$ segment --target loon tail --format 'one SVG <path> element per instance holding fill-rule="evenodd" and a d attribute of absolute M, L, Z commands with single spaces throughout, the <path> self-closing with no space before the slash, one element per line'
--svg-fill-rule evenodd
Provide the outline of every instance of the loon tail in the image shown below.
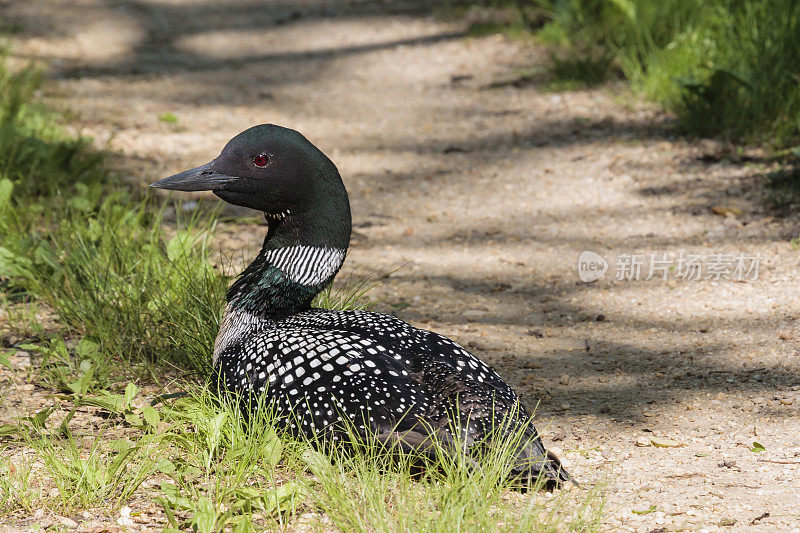
<path fill-rule="evenodd" d="M 577 483 L 562 465 L 557 456 L 544 448 L 543 444 L 535 429 L 531 426 L 525 432 L 523 440 L 518 444 L 512 456 L 508 478 L 514 486 L 523 489 L 538 486 L 549 491 L 559 488 L 566 482 L 570 482 L 579 487 Z M 456 442 L 448 432 L 440 431 L 422 430 L 418 426 L 415 430 L 397 431 L 388 431 L 375 436 L 382 445 L 398 446 L 404 452 L 427 457 L 430 460 L 436 461 L 444 455 L 458 455 L 464 461 L 468 468 L 480 468 L 480 457 L 496 444 L 502 445 L 494 439 L 488 439 L 479 444 L 471 440 L 466 443 L 469 450 L 464 455 L 465 447 Z"/>
<path fill-rule="evenodd" d="M 526 433 L 526 439 L 518 448 L 511 471 L 510 477 L 527 485 L 532 485 L 543 482 L 543 488 L 550 490 L 561 487 L 565 482 L 570 482 L 576 486 L 581 487 L 565 469 L 556 455 L 545 448 L 536 430 L 532 426 Z"/>

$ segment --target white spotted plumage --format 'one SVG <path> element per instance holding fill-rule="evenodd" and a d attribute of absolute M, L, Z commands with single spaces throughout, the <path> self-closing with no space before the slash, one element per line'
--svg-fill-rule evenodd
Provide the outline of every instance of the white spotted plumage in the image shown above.
<path fill-rule="evenodd" d="M 433 402 L 438 384 L 425 382 L 421 374 L 460 372 L 465 379 L 486 384 L 483 401 L 513 404 L 517 402 L 517 395 L 496 373 L 457 344 L 438 334 L 415 328 L 394 317 L 363 311 L 329 311 L 314 309 L 272 323 L 248 336 L 231 348 L 220 353 L 219 360 L 229 388 L 240 391 L 265 392 L 281 413 L 291 412 L 303 427 L 319 433 L 346 418 L 359 430 L 370 434 L 390 430 L 406 418 L 409 424 L 432 416 L 447 416 Z M 336 403 L 336 410 L 328 407 Z"/>

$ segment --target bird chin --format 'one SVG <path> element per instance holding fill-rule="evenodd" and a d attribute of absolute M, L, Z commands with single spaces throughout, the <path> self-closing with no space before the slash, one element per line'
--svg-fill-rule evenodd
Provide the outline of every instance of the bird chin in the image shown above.
<path fill-rule="evenodd" d="M 216 189 L 211 192 L 221 199 L 231 204 L 252 209 L 259 211 L 264 211 L 263 206 L 259 206 L 255 201 L 254 195 L 251 193 L 241 192 L 228 189 Z"/>

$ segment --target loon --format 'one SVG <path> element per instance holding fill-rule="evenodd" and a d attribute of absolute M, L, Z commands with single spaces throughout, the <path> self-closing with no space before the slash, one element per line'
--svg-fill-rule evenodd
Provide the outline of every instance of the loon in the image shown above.
<path fill-rule="evenodd" d="M 263 123 L 234 136 L 213 161 L 152 183 L 150 187 L 182 191 L 210 190 L 225 202 L 263 211 L 269 228 L 260 253 L 230 286 L 221 326 L 213 349 L 213 364 L 226 388 L 251 400 L 262 394 L 293 433 L 313 438 L 339 438 L 346 426 L 362 437 L 424 455 L 461 454 L 472 464 L 500 438 L 516 431 L 525 438 L 514 445 L 509 475 L 553 489 L 572 479 L 554 454 L 546 450 L 517 394 L 496 372 L 456 343 L 435 332 L 418 329 L 393 316 L 365 311 L 335 311 L 311 307 L 312 300 L 333 280 L 345 260 L 351 233 L 351 215 L 347 192 L 338 171 L 330 159 L 296 130 Z"/>

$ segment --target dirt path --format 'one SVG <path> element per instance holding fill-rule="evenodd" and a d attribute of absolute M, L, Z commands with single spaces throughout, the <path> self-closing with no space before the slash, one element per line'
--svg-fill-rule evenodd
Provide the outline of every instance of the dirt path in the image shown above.
<path fill-rule="evenodd" d="M 272 122 L 300 129 L 338 164 L 351 194 L 356 234 L 345 271 L 361 274 L 403 266 L 378 289 L 382 309 L 453 337 L 494 365 L 532 406 L 540 399 L 537 424 L 580 481 L 608 480 L 607 524 L 610 529 L 635 531 L 716 530 L 800 531 L 800 354 L 799 253 L 787 241 L 800 233 L 799 220 L 770 214 L 758 192 L 759 168 L 700 156 L 707 151 L 674 136 L 655 111 L 625 105 L 621 87 L 548 94 L 540 84 L 505 84 L 516 68 L 542 64 L 544 53 L 498 37 L 467 38 L 460 26 L 437 21 L 414 2 L 224 2 L 124 0 L 40 1 L 11 3 L 6 9 L 28 28 L 17 39 L 16 54 L 48 60 L 57 81 L 48 87 L 80 114 L 82 127 L 101 145 L 124 153 L 120 164 L 131 181 L 143 182 L 209 159 L 234 134 L 255 123 Z M 714 254 L 760 258 L 756 280 L 680 279 L 677 256 L 704 258 L 703 277 L 725 261 Z M 576 267 L 579 255 L 589 249 L 612 262 L 604 280 L 581 283 Z M 627 253 L 644 262 L 640 280 L 615 280 Z M 650 254 L 668 254 L 674 268 L 647 281 Z M 251 248 L 259 246 L 263 231 L 254 227 L 239 233 Z M 682 447 L 640 446 L 653 438 L 670 439 Z M 177 125 L 158 120 L 165 112 L 177 116 Z M 755 440 L 767 451 L 751 452 Z"/>

